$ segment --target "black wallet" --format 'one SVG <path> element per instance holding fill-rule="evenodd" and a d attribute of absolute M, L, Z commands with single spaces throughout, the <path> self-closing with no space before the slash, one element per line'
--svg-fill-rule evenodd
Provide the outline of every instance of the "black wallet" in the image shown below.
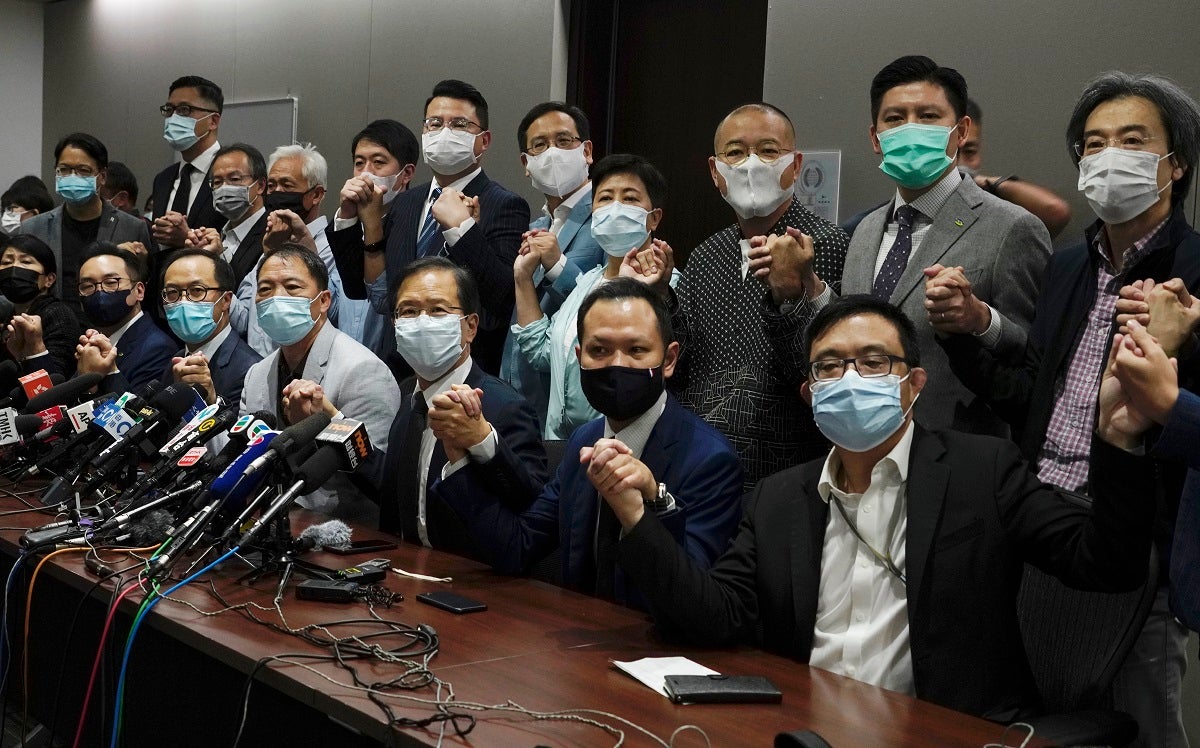
<path fill-rule="evenodd" d="M 767 678 L 760 676 L 733 676 L 715 674 L 711 675 L 665 675 L 665 690 L 671 701 L 677 703 L 782 703 L 782 693 Z"/>

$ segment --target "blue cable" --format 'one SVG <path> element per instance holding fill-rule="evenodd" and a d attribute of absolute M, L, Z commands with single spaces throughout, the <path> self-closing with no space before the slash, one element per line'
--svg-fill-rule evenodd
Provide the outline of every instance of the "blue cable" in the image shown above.
<path fill-rule="evenodd" d="M 0 696 L 3 695 L 6 685 L 10 661 L 8 654 L 8 643 L 9 639 L 8 624 L 9 599 L 13 582 L 26 557 L 23 552 L 16 559 L 6 581 L 3 605 L 3 609 L 0 613 L 0 668 L 2 668 L 2 676 L 0 676 Z"/>
<path fill-rule="evenodd" d="M 110 742 L 110 748 L 117 748 L 127 668 L 135 636 L 141 623 L 152 608 L 165 597 L 215 567 L 240 550 L 240 545 L 233 548 L 200 570 L 185 578 L 151 601 L 134 620 L 128 635 L 119 673 L 114 705 L 113 724 Z"/>

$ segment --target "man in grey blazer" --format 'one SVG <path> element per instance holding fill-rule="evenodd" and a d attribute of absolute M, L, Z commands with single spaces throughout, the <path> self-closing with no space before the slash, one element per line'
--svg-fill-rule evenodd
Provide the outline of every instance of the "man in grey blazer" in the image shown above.
<path fill-rule="evenodd" d="M 1051 250 L 1047 228 L 1029 212 L 984 191 L 957 169 L 958 149 L 966 138 L 971 119 L 966 115 L 966 82 L 956 70 L 940 67 L 927 57 L 909 56 L 895 60 L 876 75 L 871 85 L 872 125 L 869 133 L 875 153 L 883 155 L 880 167 L 897 185 L 895 199 L 866 216 L 852 237 L 842 277 L 843 294 L 869 293 L 900 307 L 916 324 L 930 379 L 915 407 L 917 420 L 929 429 L 953 428 L 978 433 L 1006 434 L 1001 421 L 952 374 L 945 353 L 934 343 L 935 326 L 951 322 L 962 323 L 1004 357 L 1021 357 L 1044 270 Z M 926 300 L 926 284 L 941 275 L 963 273 L 986 308 L 965 307 L 950 294 Z"/>
<path fill-rule="evenodd" d="M 243 413 L 264 410 L 275 413 L 282 428 L 317 412 L 364 422 L 373 448 L 380 453 L 386 452 L 390 426 L 400 404 L 400 392 L 389 368 L 368 349 L 330 324 L 327 317 L 330 301 L 328 273 L 322 260 L 311 250 L 290 242 L 273 253 L 259 266 L 256 311 L 263 330 L 281 347 L 248 370 L 239 408 Z M 378 506 L 362 491 L 360 477 L 339 472 L 324 486 L 300 498 L 300 505 L 332 516 L 374 525 L 378 523 Z M 370 464 L 382 464 L 382 460 L 372 460 Z"/>
<path fill-rule="evenodd" d="M 96 241 L 110 242 L 145 258 L 151 244 L 148 227 L 143 220 L 119 210 L 100 198 L 98 190 L 107 180 L 108 155 L 106 147 L 97 138 L 85 133 L 73 133 L 60 140 L 54 150 L 56 191 L 65 203 L 45 213 L 34 216 L 20 224 L 17 233 L 34 235 L 51 247 L 60 270 L 54 291 L 79 315 L 78 277 L 84 247 Z"/>

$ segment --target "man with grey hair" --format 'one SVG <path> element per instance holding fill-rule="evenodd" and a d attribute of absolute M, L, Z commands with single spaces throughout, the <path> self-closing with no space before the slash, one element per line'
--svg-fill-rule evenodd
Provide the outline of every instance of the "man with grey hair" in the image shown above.
<path fill-rule="evenodd" d="M 328 314 L 330 321 L 337 325 L 339 301 L 342 297 L 342 285 L 325 232 L 327 219 L 320 214 L 320 205 L 325 196 L 328 171 L 327 161 L 312 144 L 278 146 L 270 155 L 267 164 L 266 192 L 263 197 L 263 207 L 268 216 L 263 243 L 263 253 L 253 271 L 241 279 L 231 311 L 232 325 L 262 357 L 269 355 L 279 346 L 261 329 L 254 311 L 254 302 L 257 273 L 264 259 L 285 241 L 308 243 L 304 234 L 308 234 L 328 272 L 331 304 Z M 292 221 L 285 211 L 290 211 L 298 220 Z"/>
<path fill-rule="evenodd" d="M 1176 84 L 1160 76 L 1107 72 L 1089 83 L 1077 103 L 1065 133 L 1068 149 L 1079 170 L 1078 187 L 1099 219 L 1087 229 L 1084 241 L 1057 251 L 1050 259 L 1022 362 L 1006 363 L 976 337 L 957 333 L 940 340 L 956 375 L 1011 423 L 1014 436 L 1043 481 L 1067 489 L 1089 492 L 1089 464 L 1099 385 L 1117 322 L 1116 312 L 1146 314 L 1154 285 L 1177 277 L 1182 281 L 1168 286 L 1181 296 L 1200 293 L 1200 236 L 1189 225 L 1183 208 L 1200 152 L 1200 106 Z M 1158 484 L 1146 490 L 1147 512 L 1157 496 L 1156 544 L 1160 551 L 1162 586 L 1141 636 L 1114 683 L 1115 707 L 1134 715 L 1140 726 L 1139 745 L 1186 745 L 1181 718 L 1180 685 L 1185 665 L 1186 630 L 1168 613 L 1166 561 L 1186 466 L 1161 459 L 1155 472 Z M 1143 317 L 1170 355 L 1178 356 L 1181 387 L 1197 390 L 1197 348 L 1188 331 L 1159 326 Z M 928 295 L 974 304 L 970 283 L 958 272 L 930 281 Z M 1129 299 L 1118 304 L 1118 292 Z"/>

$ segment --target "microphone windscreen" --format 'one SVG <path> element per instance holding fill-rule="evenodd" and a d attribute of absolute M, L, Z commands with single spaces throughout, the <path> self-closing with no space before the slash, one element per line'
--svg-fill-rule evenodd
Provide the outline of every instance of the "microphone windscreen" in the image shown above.
<path fill-rule="evenodd" d="M 15 427 L 18 434 L 22 437 L 33 435 L 42 429 L 43 423 L 41 416 L 31 414 L 23 414 L 17 416 L 15 420 Z"/>
<path fill-rule="evenodd" d="M 161 509 L 157 509 L 150 512 L 137 522 L 130 526 L 129 531 L 130 535 L 129 542 L 132 547 L 146 547 L 160 544 L 166 540 L 174 522 L 172 514 L 168 511 Z"/>
<path fill-rule="evenodd" d="M 283 430 L 272 444 L 272 449 L 286 455 L 314 441 L 317 435 L 325 429 L 331 421 L 330 416 L 324 413 L 314 413 L 301 421 Z"/>
<path fill-rule="evenodd" d="M 170 422 L 177 422 L 183 419 L 191 408 L 196 398 L 196 392 L 188 385 L 169 385 L 153 398 L 152 405 L 161 411 Z"/>
<path fill-rule="evenodd" d="M 278 424 L 276 416 L 271 412 L 264 410 L 254 412 L 253 419 L 261 421 L 270 429 L 275 430 Z"/>
<path fill-rule="evenodd" d="M 345 523 L 336 519 L 309 526 L 301 532 L 300 538 L 311 541 L 313 549 L 320 550 L 324 547 L 341 547 L 349 544 L 352 536 L 352 529 Z"/>
<path fill-rule="evenodd" d="M 104 378 L 101 374 L 92 372 L 82 374 L 55 386 L 29 400 L 24 410 L 31 413 L 40 411 L 53 406 L 71 403 L 89 390 L 96 386 Z"/>
<path fill-rule="evenodd" d="M 163 383 L 156 379 L 144 385 L 135 394 L 136 396 L 148 401 L 157 396 L 165 387 Z"/>
<path fill-rule="evenodd" d="M 324 446 L 318 450 L 297 468 L 294 477 L 298 480 L 304 480 L 304 493 L 309 493 L 325 484 L 339 469 L 344 459 L 342 450 L 334 446 Z"/>
<path fill-rule="evenodd" d="M 273 442 L 279 435 L 275 432 L 265 432 L 260 440 L 249 445 L 225 470 L 214 479 L 209 489 L 212 495 L 223 497 L 223 506 L 226 511 L 240 511 L 244 506 L 247 495 L 256 489 L 271 471 L 261 470 L 248 478 L 243 479 L 243 474 L 250 463 L 267 452 Z"/>
<path fill-rule="evenodd" d="M 0 361 L 0 381 L 18 377 L 20 372 L 20 368 L 16 362 L 10 359 L 3 360 L 5 361 Z"/>

